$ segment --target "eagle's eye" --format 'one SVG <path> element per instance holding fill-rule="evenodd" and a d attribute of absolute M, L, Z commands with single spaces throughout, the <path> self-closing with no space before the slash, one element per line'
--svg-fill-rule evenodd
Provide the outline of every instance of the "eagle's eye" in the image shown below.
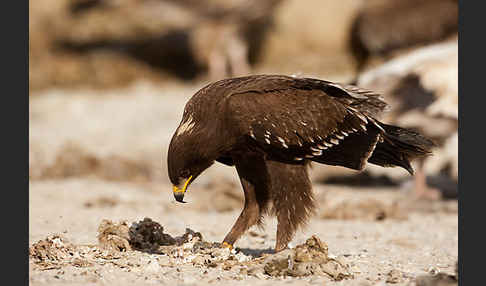
<path fill-rule="evenodd" d="M 190 171 L 188 170 L 184 170 L 180 173 L 180 177 L 183 178 L 187 179 L 190 175 Z"/>

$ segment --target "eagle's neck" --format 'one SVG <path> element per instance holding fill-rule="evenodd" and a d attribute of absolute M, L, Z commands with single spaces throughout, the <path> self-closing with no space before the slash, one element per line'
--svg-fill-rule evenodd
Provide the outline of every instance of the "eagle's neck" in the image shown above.
<path fill-rule="evenodd" d="M 220 140 L 214 140 L 219 136 L 223 136 L 224 130 L 221 125 L 220 121 L 212 119 L 215 117 L 208 115 L 205 118 L 189 112 L 184 117 L 176 131 L 174 136 L 177 143 L 175 144 L 185 145 L 186 152 L 190 152 L 194 160 L 202 160 L 213 161 L 220 156 L 222 152 L 226 151 L 226 145 L 222 146 L 215 144 L 207 143 L 210 142 L 217 142 Z"/>

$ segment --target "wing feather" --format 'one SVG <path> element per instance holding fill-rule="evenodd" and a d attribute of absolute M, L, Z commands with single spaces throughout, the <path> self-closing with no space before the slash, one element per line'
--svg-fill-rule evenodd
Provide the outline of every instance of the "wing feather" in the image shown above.
<path fill-rule="evenodd" d="M 321 89 L 308 89 L 290 88 L 263 92 L 239 92 L 235 95 L 227 98 L 227 111 L 241 136 L 246 136 L 266 151 L 287 160 L 299 160 L 319 157 L 330 151 L 333 147 L 338 145 L 351 134 L 360 132 L 366 133 L 368 124 L 376 124 L 368 112 L 360 110 L 358 105 L 351 105 L 352 99 L 331 96 Z M 360 94 L 363 98 L 366 93 Z M 363 101 L 367 99 L 358 98 Z"/>

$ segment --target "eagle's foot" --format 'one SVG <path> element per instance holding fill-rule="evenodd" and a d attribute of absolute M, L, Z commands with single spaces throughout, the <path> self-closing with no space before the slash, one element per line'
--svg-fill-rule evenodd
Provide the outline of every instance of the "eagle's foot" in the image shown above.
<path fill-rule="evenodd" d="M 233 245 L 229 243 L 225 242 L 223 242 L 222 245 L 223 248 L 229 248 L 231 251 L 233 249 Z"/>

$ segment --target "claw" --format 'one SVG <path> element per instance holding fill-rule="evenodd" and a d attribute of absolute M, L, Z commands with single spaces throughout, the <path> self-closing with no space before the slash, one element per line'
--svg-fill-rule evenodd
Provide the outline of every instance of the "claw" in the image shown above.
<path fill-rule="evenodd" d="M 223 248 L 229 248 L 231 251 L 233 249 L 233 245 L 230 244 L 226 242 L 223 242 L 222 245 Z"/>

